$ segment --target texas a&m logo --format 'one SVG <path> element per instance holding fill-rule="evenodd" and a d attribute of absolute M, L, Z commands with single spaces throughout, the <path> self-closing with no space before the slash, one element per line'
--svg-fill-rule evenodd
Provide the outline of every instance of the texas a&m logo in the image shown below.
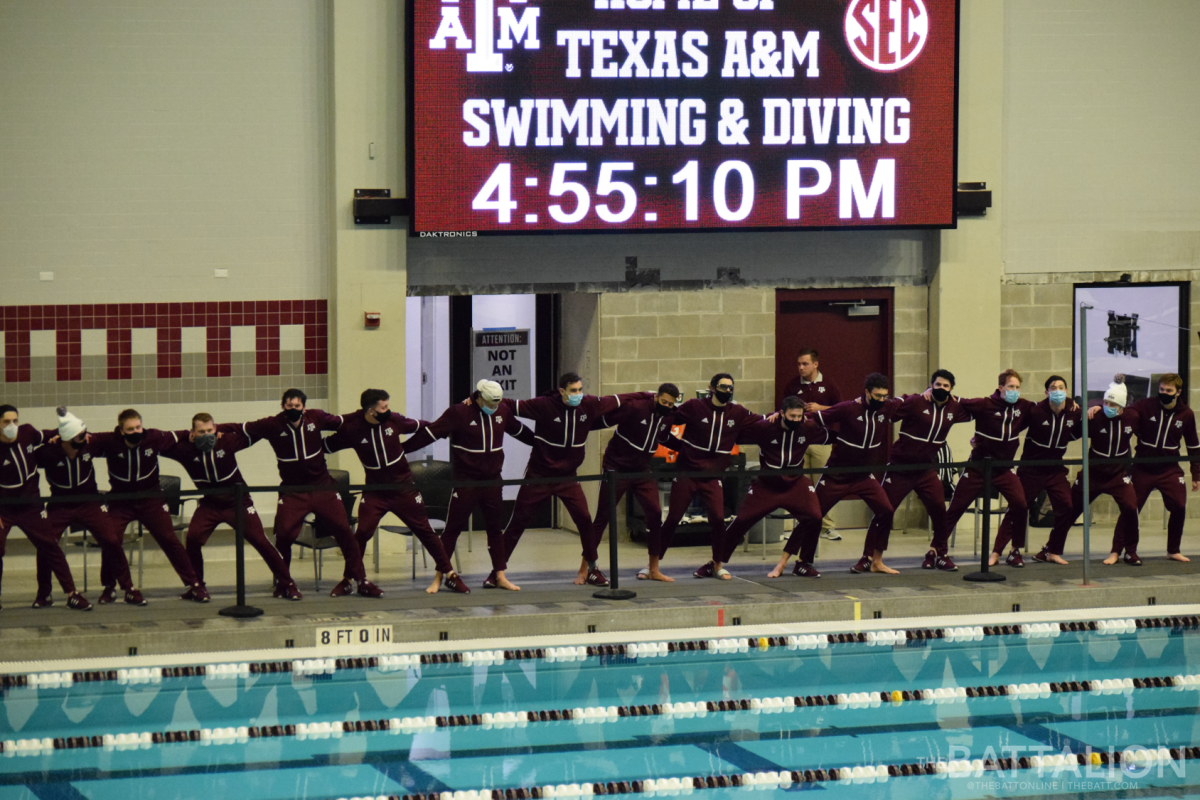
<path fill-rule="evenodd" d="M 526 0 L 500 0 L 501 5 L 497 9 L 497 0 L 474 0 L 474 40 L 467 35 L 460 13 L 460 5 L 468 5 L 468 0 L 442 0 L 440 24 L 435 35 L 429 42 L 429 49 L 446 49 L 451 40 L 457 50 L 474 50 L 466 55 L 466 72 L 478 73 L 501 72 L 512 69 L 512 65 L 505 65 L 503 55 L 496 50 L 513 49 L 518 41 L 527 49 L 540 49 L 538 31 L 539 7 L 526 7 Z"/>
<path fill-rule="evenodd" d="M 847 9 L 844 25 L 847 42 L 855 58 L 870 69 L 883 72 L 897 71 L 911 64 L 918 56 L 929 38 L 930 18 L 922 0 L 851 0 Z"/>

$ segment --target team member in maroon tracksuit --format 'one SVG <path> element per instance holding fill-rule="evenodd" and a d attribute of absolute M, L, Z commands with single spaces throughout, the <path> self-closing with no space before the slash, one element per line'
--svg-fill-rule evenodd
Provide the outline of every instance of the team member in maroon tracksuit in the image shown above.
<path fill-rule="evenodd" d="M 162 452 L 163 456 L 178 462 L 183 466 L 198 489 L 230 488 L 245 484 L 236 459 L 236 453 L 250 446 L 249 441 L 236 424 L 215 425 L 212 415 L 202 412 L 193 416 L 191 430 L 175 432 L 176 443 Z M 238 519 L 235 495 L 207 495 L 201 497 L 190 520 L 186 535 L 187 554 L 198 577 L 204 579 L 203 547 L 219 524 L 235 528 Z M 296 601 L 303 599 L 282 557 L 266 537 L 261 520 L 250 496 L 248 492 L 244 495 L 243 538 L 258 552 L 272 572 L 276 582 L 274 596 Z"/>
<path fill-rule="evenodd" d="M 863 395 L 814 414 L 815 421 L 837 432 L 831 455 L 826 465 L 830 468 L 882 465 L 884 449 L 888 440 L 889 425 L 904 401 L 898 397 L 889 399 L 890 385 L 887 376 L 874 372 L 865 378 Z M 815 486 L 822 517 L 847 496 L 856 496 L 864 501 L 882 528 L 890 530 L 894 513 L 892 505 L 878 480 L 868 472 L 823 474 Z M 884 564 L 882 550 L 869 550 L 850 570 L 862 574 L 868 571 L 895 574 L 894 570 Z M 798 544 L 789 540 L 779 563 L 767 577 L 779 577 L 785 569 L 789 556 L 800 553 Z"/>
<path fill-rule="evenodd" d="M 669 432 L 668 418 L 679 399 L 679 388 L 671 383 L 663 383 L 654 396 L 646 395 L 622 403 L 620 408 L 604 416 L 598 426 L 617 428 L 603 455 L 602 470 L 620 473 L 649 473 L 651 460 L 660 442 Z M 639 571 L 638 578 L 671 582 L 675 580 L 661 573 L 657 554 L 661 544 L 662 513 L 656 479 L 648 478 L 620 479 L 616 487 L 617 502 L 627 491 L 640 502 L 648 532 L 649 567 Z M 607 495 L 603 486 L 593 526 L 597 542 L 610 522 Z"/>
<path fill-rule="evenodd" d="M 1113 382 L 1105 393 L 1102 408 L 1091 408 L 1087 422 L 1089 441 L 1089 504 L 1102 493 L 1112 496 L 1119 509 L 1118 530 L 1123 531 L 1124 540 L 1120 542 L 1114 532 L 1113 551 L 1103 563 L 1115 564 L 1124 550 L 1124 562 L 1134 567 L 1142 565 L 1136 551 L 1138 539 L 1138 513 L 1132 481 L 1125 464 L 1105 462 L 1129 458 L 1133 434 L 1141 422 L 1137 411 L 1126 408 L 1127 390 L 1122 382 Z M 1068 563 L 1061 558 L 1069 529 L 1084 511 L 1082 471 L 1072 486 L 1072 510 L 1070 516 L 1058 519 L 1046 545 L 1035 558 L 1042 562 Z M 1051 553 L 1060 559 L 1051 559 Z"/>
<path fill-rule="evenodd" d="M 57 539 L 50 536 L 46 527 L 46 513 L 40 498 L 40 481 L 37 470 L 36 454 L 44 443 L 43 433 L 30 425 L 19 425 L 19 411 L 12 405 L 0 405 L 0 498 L 28 498 L 28 502 L 0 505 L 0 578 L 2 578 L 3 559 L 7 537 L 14 527 L 20 528 L 51 568 L 68 597 L 67 606 L 74 610 L 89 610 L 93 607 L 75 588 L 69 567 Z M 34 607 L 44 606 L 36 601 Z"/>
<path fill-rule="evenodd" d="M 325 451 L 332 453 L 352 448 L 365 468 L 367 485 L 396 485 L 395 490 L 365 491 L 359 506 L 356 539 L 363 555 L 384 514 L 391 512 L 412 531 L 435 560 L 435 578 L 425 592 L 432 594 L 438 592 L 443 583 L 453 592 L 470 593 L 469 589 L 454 571 L 442 541 L 430 526 L 423 498 L 415 486 L 400 435 L 416 433 L 421 422 L 390 411 L 388 392 L 369 388 L 360 395 L 360 410 L 346 416 L 337 432 L 324 440 Z"/>
<path fill-rule="evenodd" d="M 38 465 L 43 469 L 53 497 L 98 495 L 93 460 L 94 448 L 87 443 L 88 434 L 84 422 L 61 406 L 58 410 L 58 430 L 42 432 L 50 442 L 36 452 Z M 124 594 L 125 603 L 144 607 L 146 602 L 141 592 L 134 588 L 122 543 L 121 531 L 113 524 L 107 505 L 98 500 L 80 500 L 76 502 L 47 503 L 46 532 L 56 541 L 69 526 L 81 526 L 92 533 Z M 39 550 L 37 560 L 38 599 L 50 601 L 51 569 L 47 560 Z"/>
<path fill-rule="evenodd" d="M 751 527 L 780 507 L 796 517 L 796 526 L 787 544 L 802 554 L 793 572 L 796 576 L 817 578 L 821 575 L 813 565 L 821 517 L 815 488 L 810 478 L 804 475 L 774 476 L 763 475 L 754 479 L 726 535 L 726 546 L 722 562 L 727 563 Z M 805 402 L 798 396 L 788 396 L 784 401 L 780 416 L 774 421 L 765 420 L 743 427 L 738 437 L 738 444 L 754 444 L 760 447 L 760 464 L 765 469 L 804 468 L 805 450 L 812 444 L 824 444 L 833 440 L 833 434 L 804 414 Z"/>
<path fill-rule="evenodd" d="M 690 400 L 676 409 L 668 424 L 685 426 L 682 440 L 671 438 L 672 446 L 679 454 L 676 465 L 679 472 L 724 472 L 730 463 L 732 451 L 742 428 L 762 420 L 761 416 L 733 402 L 734 380 L 728 373 L 719 373 L 710 380 L 710 397 Z M 723 482 L 721 478 L 698 478 L 680 477 L 673 481 L 669 502 L 668 515 L 662 527 L 661 540 L 657 555 L 660 559 L 664 556 L 676 528 L 690 504 L 693 496 L 699 494 L 706 508 L 711 532 L 712 560 L 692 573 L 698 578 L 717 577 L 728 580 L 733 576 L 721 566 L 726 550 L 724 512 Z"/>
<path fill-rule="evenodd" d="M 568 478 L 564 482 L 521 485 L 512 514 L 505 531 L 507 558 L 511 557 L 536 508 L 549 497 L 558 497 L 578 529 L 582 545 L 582 561 L 575 583 L 606 587 L 609 581 L 597 565 L 599 536 L 594 531 L 590 512 L 581 485 L 572 479 L 584 458 L 588 435 L 600 422 L 602 416 L 617 409 L 625 401 L 649 396 L 645 393 L 634 393 L 617 396 L 598 397 L 584 394 L 582 380 L 578 374 L 569 371 L 560 377 L 558 393 L 514 403 L 516 416 L 536 421 L 531 453 L 525 474 L 526 478 Z"/>
<path fill-rule="evenodd" d="M 500 480 L 504 461 L 503 438 L 506 432 L 512 434 L 520 428 L 513 415 L 514 403 L 503 400 L 502 386 L 493 381 L 480 379 L 468 402 L 451 406 L 436 421 L 422 425 L 419 431 L 404 443 L 405 454 L 416 452 L 438 439 L 449 438 L 454 479 L 458 482 Z M 519 592 L 519 587 L 509 581 L 505 574 L 507 564 L 502 522 L 502 486 L 456 487 L 452 493 L 442 538 L 446 554 L 453 554 L 458 538 L 476 507 L 482 508 L 493 572 L 485 579 L 484 588 L 502 588 Z"/>
<path fill-rule="evenodd" d="M 948 370 L 940 369 L 933 373 L 929 390 L 923 394 L 908 396 L 894 415 L 901 423 L 899 435 L 892 448 L 889 466 L 936 463 L 937 455 L 953 425 L 969 420 L 970 416 L 951 393 L 954 385 L 954 376 Z M 943 486 L 935 468 L 916 471 L 884 471 L 883 489 L 894 510 L 910 492 L 915 492 L 931 517 L 935 543 L 946 538 L 946 514 Z M 873 519 L 868 532 L 864 554 L 887 550 L 891 526 L 878 516 Z M 951 571 L 957 568 L 946 553 L 930 549 L 921 567 Z"/>
<path fill-rule="evenodd" d="M 283 393 L 281 414 L 246 423 L 241 427 L 250 445 L 266 440 L 275 452 L 282 488 L 293 486 L 336 486 L 328 471 L 322 437 L 322 431 L 335 431 L 342 423 L 342 418 L 316 409 L 306 410 L 307 397 L 300 389 L 291 388 Z M 352 592 L 350 579 L 357 581 L 357 593 L 362 596 L 376 598 L 382 596 L 383 591 L 367 579 L 360 549 L 351 530 L 340 491 L 280 492 L 274 527 L 276 546 L 287 565 L 290 560 L 292 542 L 298 537 L 305 515 L 313 513 L 322 530 L 335 537 L 345 559 L 344 579 L 331 590 L 331 596 L 346 596 Z"/>
<path fill-rule="evenodd" d="M 1045 381 L 1046 398 L 1030 410 L 1021 462 L 1063 459 L 1068 444 L 1081 437 L 1081 408 L 1067 396 L 1065 379 L 1054 374 Z M 1033 503 L 1042 491 L 1047 492 L 1057 522 L 1071 515 L 1071 491 L 1065 466 L 1029 466 L 1022 463 L 1016 473 L 1027 503 Z M 1014 567 L 1025 566 L 1020 550 L 1025 549 L 1028 518 L 1025 510 L 1018 512 L 1010 507 L 1000 524 L 989 561 L 995 565 L 1011 540 L 1012 549 L 1005 562 Z M 1049 555 L 1049 560 L 1062 560 L 1058 555 Z"/>
<path fill-rule="evenodd" d="M 1161 457 L 1178 457 L 1180 445 L 1186 445 L 1188 455 L 1200 456 L 1200 440 L 1197 435 L 1194 413 L 1184 402 L 1182 396 L 1183 380 L 1178 374 L 1170 373 L 1160 376 L 1157 397 L 1138 400 L 1130 408 L 1138 413 L 1139 423 L 1134 432 L 1138 439 L 1135 459 L 1131 472 L 1137 507 L 1140 512 L 1152 491 L 1159 490 L 1168 514 L 1167 557 L 1184 563 L 1190 560 L 1180 552 L 1187 495 L 1187 481 L 1179 463 L 1140 464 L 1138 459 Z M 1195 461 L 1190 464 L 1192 492 L 1200 490 L 1200 462 Z M 1127 533 L 1118 525 L 1115 534 L 1119 544 L 1124 544 Z"/>
<path fill-rule="evenodd" d="M 819 352 L 811 347 L 799 350 L 797 361 L 798 375 L 785 386 L 782 396 L 777 398 L 778 403 L 788 396 L 799 396 L 805 403 L 805 412 L 811 414 L 828 409 L 843 401 L 839 388 L 819 370 Z M 806 449 L 804 466 L 811 469 L 825 467 L 831 455 L 831 446 L 819 445 Z M 820 535 L 828 540 L 837 541 L 842 538 L 838 533 L 831 518 L 826 514 L 822 519 Z"/>
<path fill-rule="evenodd" d="M 114 500 L 107 503 L 111 520 L 123 537 L 127 525 L 134 521 L 140 522 L 155 540 L 187 588 L 181 598 L 203 603 L 209 601 L 209 594 L 192 567 L 184 547 L 176 536 L 166 501 L 159 484 L 159 454 L 177 442 L 174 433 L 153 429 L 144 429 L 140 415 L 136 410 L 126 409 L 118 416 L 118 424 L 113 432 L 93 434 L 89 443 L 106 459 L 112 493 L 154 493 L 152 497 L 134 500 Z M 114 602 L 119 566 L 105 560 L 102 552 L 101 581 L 105 589 L 99 600 L 101 604 Z"/>
<path fill-rule="evenodd" d="M 989 397 L 960 400 L 962 405 L 976 422 L 970 461 L 978 461 L 989 457 L 997 461 L 1010 461 L 1014 459 L 1019 445 L 1020 433 L 1028 427 L 1035 403 L 1020 398 L 1021 376 L 1016 370 L 1008 369 L 999 374 L 997 390 Z M 955 529 L 962 516 L 983 490 L 983 469 L 971 467 L 958 480 L 947 515 L 946 536 Z M 998 468 L 991 471 L 992 484 L 1006 500 L 1010 513 L 1028 515 L 1028 502 L 1014 468 Z M 947 551 L 947 540 L 934 539 L 932 546 L 940 555 Z M 1020 553 L 1009 562 L 1020 567 Z"/>

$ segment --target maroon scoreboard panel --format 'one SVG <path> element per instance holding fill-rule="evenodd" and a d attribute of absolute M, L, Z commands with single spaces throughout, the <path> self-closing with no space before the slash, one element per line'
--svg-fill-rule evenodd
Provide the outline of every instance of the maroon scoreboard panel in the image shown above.
<path fill-rule="evenodd" d="M 412 162 L 413 233 L 872 227 L 953 227 L 955 219 L 958 0 L 411 0 Z"/>

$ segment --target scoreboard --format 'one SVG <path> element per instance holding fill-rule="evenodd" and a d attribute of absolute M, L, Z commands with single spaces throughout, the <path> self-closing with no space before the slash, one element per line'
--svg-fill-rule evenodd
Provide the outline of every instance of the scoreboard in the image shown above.
<path fill-rule="evenodd" d="M 626 230 L 837 228 L 841 227 L 952 227 L 955 223 L 958 4 L 947 0 L 411 0 L 411 190 L 414 234 Z"/>

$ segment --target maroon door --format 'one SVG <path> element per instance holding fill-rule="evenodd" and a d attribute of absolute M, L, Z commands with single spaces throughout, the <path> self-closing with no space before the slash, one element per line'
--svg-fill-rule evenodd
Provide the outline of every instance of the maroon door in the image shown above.
<path fill-rule="evenodd" d="M 820 372 L 839 387 L 844 400 L 860 395 L 865 375 L 877 371 L 892 378 L 893 326 L 893 291 L 890 287 L 869 289 L 825 290 L 776 290 L 776 409 L 781 404 L 783 387 L 797 375 L 796 361 L 799 349 L 810 348 L 818 350 Z"/>

